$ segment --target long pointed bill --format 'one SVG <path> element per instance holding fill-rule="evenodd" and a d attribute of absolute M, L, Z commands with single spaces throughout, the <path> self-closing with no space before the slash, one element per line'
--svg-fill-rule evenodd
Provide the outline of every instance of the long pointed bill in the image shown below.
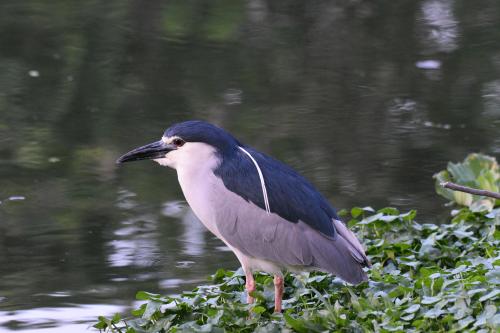
<path fill-rule="evenodd" d="M 119 158 L 116 162 L 118 164 L 133 161 L 163 158 L 169 152 L 176 149 L 176 146 L 171 144 L 167 144 L 160 140 L 135 149 L 125 154 Z"/>

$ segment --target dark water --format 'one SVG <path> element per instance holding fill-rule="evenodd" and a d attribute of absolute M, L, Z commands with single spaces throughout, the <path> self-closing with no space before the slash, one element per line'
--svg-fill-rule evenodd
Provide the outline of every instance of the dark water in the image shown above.
<path fill-rule="evenodd" d="M 201 227 L 186 206 L 174 172 L 147 161 L 118 167 L 113 163 L 118 156 L 132 148 L 159 138 L 166 127 L 175 122 L 199 117 L 227 128 L 243 141 L 287 162 L 308 177 L 339 209 L 358 205 L 395 206 L 403 210 L 417 208 L 420 221 L 439 222 L 447 213 L 443 200 L 434 193 L 431 174 L 477 150 L 497 156 L 500 152 L 500 6 L 499 0 L 471 1 L 433 0 L 421 1 L 266 1 L 262 0 L 168 1 L 75 1 L 0 1 L 0 255 L 0 331 L 83 332 L 96 315 L 127 311 L 138 289 L 171 294 L 195 286 L 218 268 L 236 269 L 239 265 L 233 255 Z"/>

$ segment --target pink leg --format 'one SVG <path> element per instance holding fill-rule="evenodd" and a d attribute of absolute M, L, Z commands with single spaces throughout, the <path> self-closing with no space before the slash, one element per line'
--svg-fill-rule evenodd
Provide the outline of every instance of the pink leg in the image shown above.
<path fill-rule="evenodd" d="M 246 282 L 245 285 L 247 292 L 247 301 L 249 304 L 254 302 L 254 299 L 251 295 L 250 297 L 250 293 L 256 290 L 255 285 L 255 281 L 251 272 L 246 272 L 245 274 L 246 278 Z"/>
<path fill-rule="evenodd" d="M 281 276 L 276 275 L 274 276 L 275 296 L 275 309 L 274 311 L 278 313 L 282 311 L 282 300 L 284 288 L 284 278 Z"/>

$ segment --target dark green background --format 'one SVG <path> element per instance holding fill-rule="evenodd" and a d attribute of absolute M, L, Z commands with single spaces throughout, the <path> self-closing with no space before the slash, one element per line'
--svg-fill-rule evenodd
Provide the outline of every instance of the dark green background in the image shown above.
<path fill-rule="evenodd" d="M 237 269 L 238 261 L 196 223 L 186 207 L 174 172 L 147 161 L 118 167 L 114 159 L 130 149 L 157 139 L 171 123 L 189 119 L 205 119 L 227 128 L 241 140 L 292 165 L 314 183 L 338 209 L 357 205 L 394 206 L 404 210 L 417 208 L 421 222 L 443 220 L 447 210 L 434 192 L 432 174 L 444 168 L 449 160 L 457 161 L 476 150 L 497 156 L 500 151 L 500 4 L 499 0 L 351 1 L 178 0 L 172 1 L 79 1 L 1 0 L 0 5 L 0 227 L 0 332 L 16 329 L 84 330 L 90 318 L 129 307 L 137 289 L 168 294 L 192 287 L 218 268 Z"/>

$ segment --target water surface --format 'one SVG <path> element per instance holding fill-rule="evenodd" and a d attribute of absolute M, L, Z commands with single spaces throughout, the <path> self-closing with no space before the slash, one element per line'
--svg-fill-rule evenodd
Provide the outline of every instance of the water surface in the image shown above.
<path fill-rule="evenodd" d="M 174 172 L 147 161 L 116 167 L 115 158 L 132 148 L 156 140 L 171 123 L 189 119 L 204 119 L 223 126 L 245 142 L 293 166 L 313 182 L 338 209 L 357 205 L 419 210 L 419 222 L 438 222 L 447 216 L 445 202 L 434 193 L 432 174 L 444 168 L 449 160 L 459 161 L 472 151 L 498 155 L 500 149 L 500 2 L 493 0 L 477 2 L 461 0 L 391 1 L 266 1 L 262 0 L 170 1 L 3 1 L 0 9 L 0 331 L 71 332 L 85 331 L 96 315 L 128 311 L 138 290 L 175 294 L 205 281 L 217 268 L 236 269 L 239 263 L 222 243 L 206 232 L 186 206 Z"/>

